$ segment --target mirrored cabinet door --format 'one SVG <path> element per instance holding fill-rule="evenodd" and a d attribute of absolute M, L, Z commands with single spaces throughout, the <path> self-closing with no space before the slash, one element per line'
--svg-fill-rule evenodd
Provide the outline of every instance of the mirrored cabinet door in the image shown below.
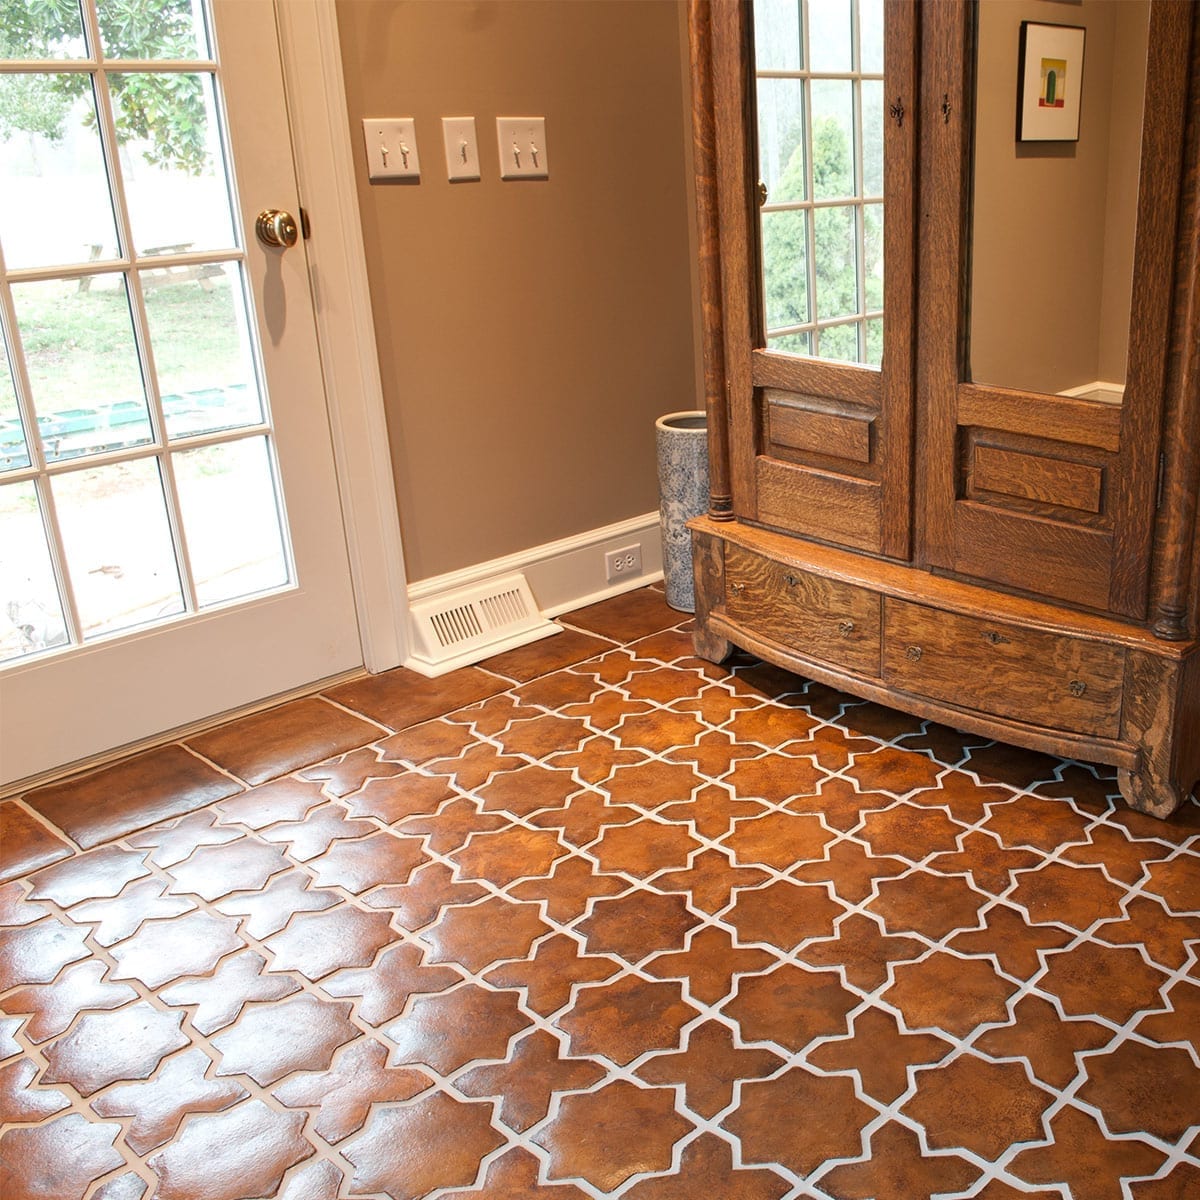
<path fill-rule="evenodd" d="M 733 509 L 738 518 L 849 548 L 901 558 L 908 557 L 912 425 L 916 7 L 905 0 L 755 0 L 751 3 L 714 5 L 711 10 L 725 339 Z"/>
<path fill-rule="evenodd" d="M 1173 254 L 1183 161 L 1191 6 L 1157 0 L 1088 1 L 1072 6 L 1031 0 L 1020 4 L 936 4 L 923 6 L 923 204 L 918 391 L 923 398 L 921 556 L 929 565 L 974 579 L 1140 620 L 1146 617 L 1167 370 L 1172 337 Z M 1030 137 L 1039 113 L 1053 120 L 1074 99 L 1074 119 Z"/>

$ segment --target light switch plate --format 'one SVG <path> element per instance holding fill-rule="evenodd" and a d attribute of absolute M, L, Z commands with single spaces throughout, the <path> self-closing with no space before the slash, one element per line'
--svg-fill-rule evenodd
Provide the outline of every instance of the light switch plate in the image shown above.
<path fill-rule="evenodd" d="M 371 180 L 397 179 L 404 180 L 419 180 L 420 170 L 414 120 L 410 118 L 373 118 L 362 121 L 369 176 Z"/>
<path fill-rule="evenodd" d="M 474 117 L 443 117 L 442 122 L 444 145 L 449 181 L 475 181 L 480 179 L 480 169 Z"/>
<path fill-rule="evenodd" d="M 549 177 L 548 153 L 546 146 L 545 117 L 497 117 L 497 137 L 502 179 L 545 179 Z"/>

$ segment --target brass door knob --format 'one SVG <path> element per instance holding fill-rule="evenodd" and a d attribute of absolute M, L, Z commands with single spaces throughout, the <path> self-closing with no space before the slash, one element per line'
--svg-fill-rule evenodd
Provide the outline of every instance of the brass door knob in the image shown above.
<path fill-rule="evenodd" d="M 294 246 L 298 240 L 299 230 L 295 219 L 288 211 L 269 209 L 258 213 L 255 224 L 255 232 L 260 242 L 266 246 L 285 249 Z"/>

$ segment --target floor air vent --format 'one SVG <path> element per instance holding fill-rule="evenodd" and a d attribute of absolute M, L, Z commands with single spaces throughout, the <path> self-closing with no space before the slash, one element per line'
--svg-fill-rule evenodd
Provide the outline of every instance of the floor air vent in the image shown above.
<path fill-rule="evenodd" d="M 560 632 L 562 628 L 540 615 L 524 574 L 515 573 L 475 584 L 412 603 L 411 609 L 414 637 L 414 651 L 407 665 L 424 676 L 435 677 L 454 669 Z"/>

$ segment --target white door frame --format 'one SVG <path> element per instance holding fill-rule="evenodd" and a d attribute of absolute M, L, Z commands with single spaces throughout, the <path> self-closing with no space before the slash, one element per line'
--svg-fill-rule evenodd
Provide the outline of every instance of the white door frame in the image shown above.
<path fill-rule="evenodd" d="M 274 0 L 300 194 L 313 234 L 306 245 L 331 431 L 364 664 L 372 674 L 400 665 L 409 654 L 407 585 L 357 195 L 343 71 L 334 0 Z"/>

